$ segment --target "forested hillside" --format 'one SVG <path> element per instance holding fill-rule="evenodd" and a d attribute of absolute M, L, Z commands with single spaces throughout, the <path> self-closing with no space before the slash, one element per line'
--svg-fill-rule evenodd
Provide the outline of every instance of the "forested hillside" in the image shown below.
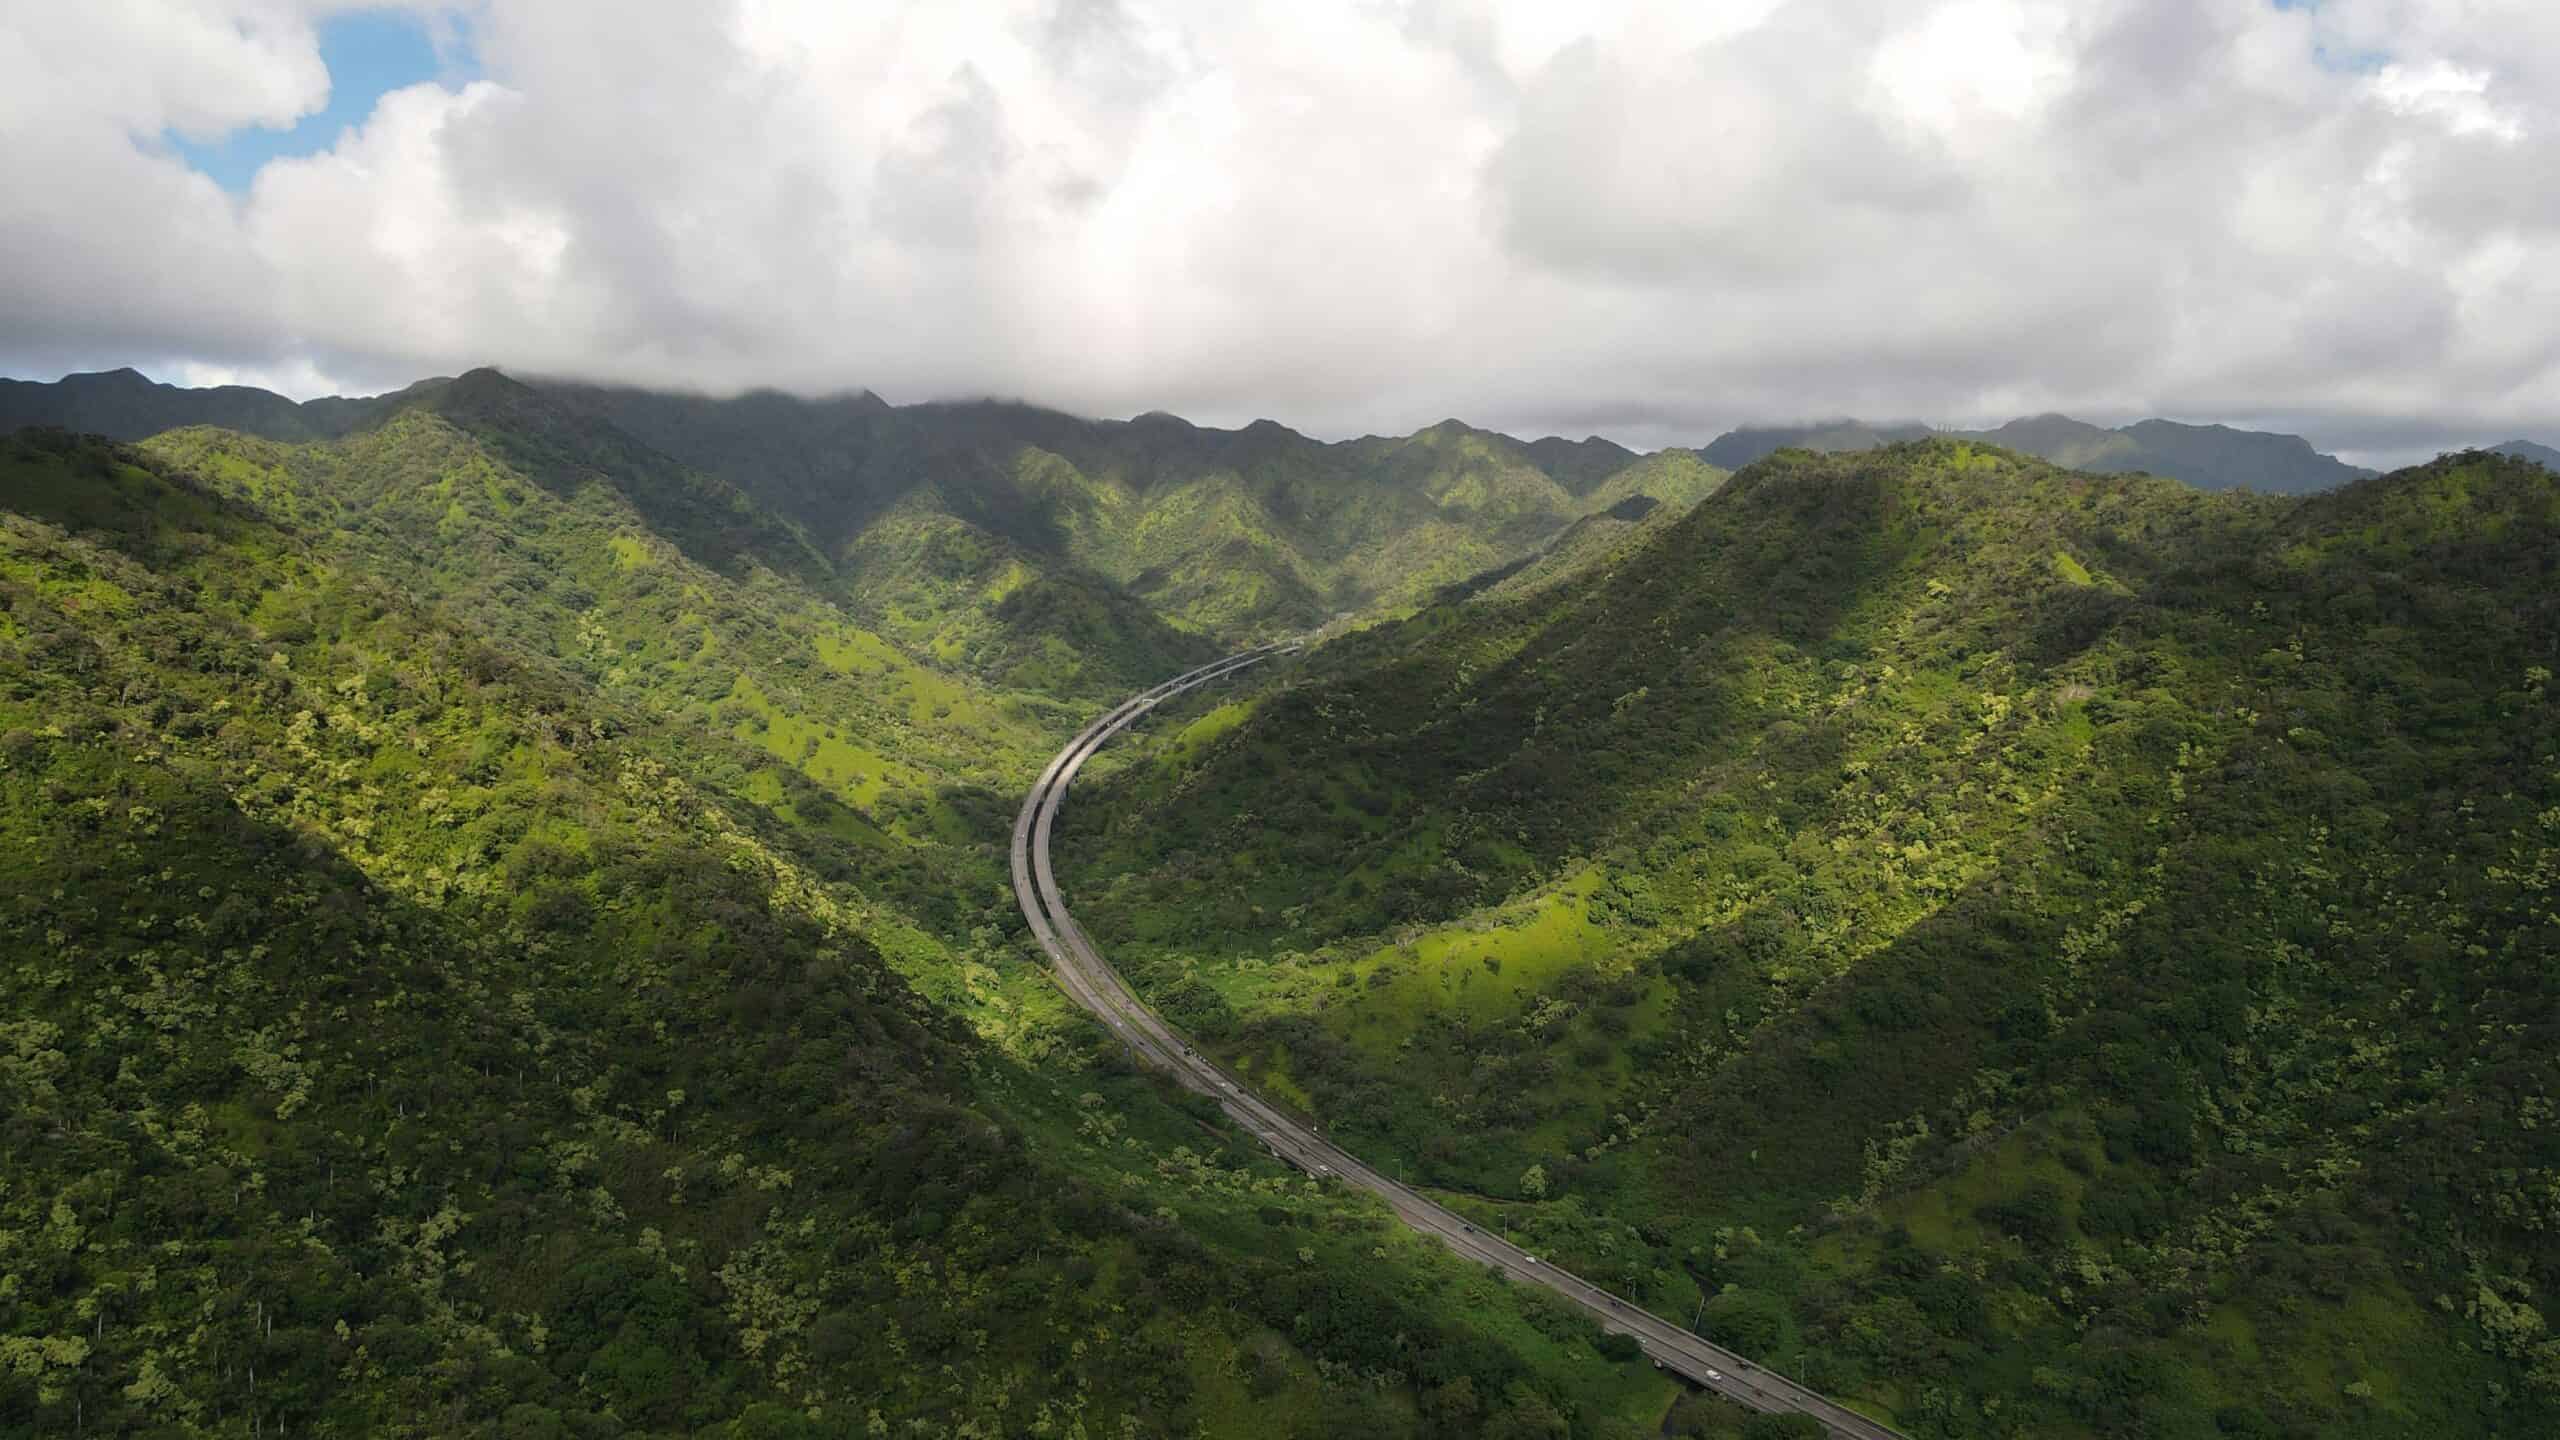
<path fill-rule="evenodd" d="M 2494 452 L 2539 464 L 2560 471 L 2560 449 L 2527 440 L 2513 440 L 2494 447 Z"/>
<path fill-rule="evenodd" d="M 2493 1435 L 2560 1426 L 2552 900 L 2560 865 L 2560 478 L 2527 461 L 2476 452 L 2303 500 L 2083 473 L 1951 437 L 1843 455 L 1784 449 L 1733 477 L 1695 453 L 1510 439 L 1457 424 L 1348 443 L 1002 406 L 670 397 L 522 383 L 482 370 L 347 409 L 183 402 L 278 435 L 188 425 L 131 447 L 39 429 L 0 440 L 0 832 L 0 1015 L 0 1433 L 1573 1435 L 1736 1434 L 1739 1413 L 1685 1399 L 1570 1312 L 1451 1261 L 1345 1193 L 1309 1184 L 1124 1060 L 1051 985 L 1022 940 L 1001 849 L 1024 780 L 1096 706 L 1244 638 L 1364 619 L 1287 669 L 1190 700 L 1096 764 L 1057 851 L 1080 916 L 1152 999 L 1275 1096 L 1518 1240 L 1920 1435 Z M 200 395 L 106 376 L 118 405 Z"/>
<path fill-rule="evenodd" d="M 710 480 L 795 532 L 869 630 L 1002 688 L 1093 698 L 1119 694 L 1227 647 L 1311 629 L 1344 614 L 1401 613 L 1443 586 L 1531 554 L 1577 520 L 1642 497 L 1684 508 L 1724 473 L 1675 448 L 1643 457 L 1603 439 L 1520 441 L 1451 420 L 1409 436 L 1322 443 L 1268 420 L 1229 432 L 1158 414 L 1104 422 L 1004 401 L 893 406 L 866 391 L 812 400 L 765 391 L 725 398 L 549 381 L 522 384 L 485 369 L 369 399 L 296 402 L 245 386 L 192 391 L 153 383 L 129 370 L 42 383 L 0 382 L 0 429 L 47 423 L 136 441 L 199 424 L 279 442 L 354 442 L 419 410 L 441 413 L 494 443 L 531 445 L 527 462 L 562 479 L 582 468 L 636 476 L 671 500 Z"/>
<path fill-rule="evenodd" d="M 2244 488 L 2266 493 L 2302 494 L 2336 487 L 2374 473 L 2317 451 L 2301 436 L 2153 419 L 2108 429 L 2055 413 L 2017 419 L 1988 430 L 1936 429 L 1916 424 L 1874 425 L 1847 419 L 1802 426 L 1746 428 L 1726 433 L 1698 452 L 1709 462 L 1731 469 L 1753 463 L 1783 448 L 1794 447 L 1826 452 L 1852 452 L 1936 436 L 2001 446 L 2073 469 L 2106 474 L 2145 473 L 2174 478 L 2206 490 Z"/>
<path fill-rule="evenodd" d="M 1301 684 L 1238 704 L 1206 699 L 1158 746 L 1103 770 L 1060 838 L 1079 915 L 1147 995 L 1270 1089 L 1519 1238 L 1833 1392 L 1881 1400 L 1918 1435 L 2514 1435 L 2560 1427 L 2560 1348 L 2545 1319 L 2560 1279 L 2555 882 L 2560 884 L 2560 478 L 2534 465 L 2473 452 L 2306 500 L 2206 494 L 2168 481 L 2082 475 L 1971 442 L 1935 440 L 1844 456 L 1785 451 L 1748 469 L 1686 516 L 1551 584 L 1497 585 L 1326 647 Z"/>
<path fill-rule="evenodd" d="M 475 403 L 413 409 L 346 443 L 297 447 L 194 429 L 139 450 L 37 430 L 0 441 L 0 848 L 0 1396 L 0 1434 L 830 1435 L 863 1434 L 1648 1434 L 1673 1397 L 1649 1369 L 1601 1360 L 1589 1323 L 1454 1264 L 1367 1205 L 1299 1178 L 1120 1058 L 1018 949 L 998 850 L 1022 757 L 1042 753 L 1081 711 L 991 693 L 906 654 L 829 605 L 823 561 L 733 491 L 547 420 L 495 387 Z"/>
<path fill-rule="evenodd" d="M 967 607 L 940 603 L 907 580 L 919 550 L 965 546 L 1047 577 L 1065 567 L 1103 577 L 1176 626 L 1233 643 L 1311 627 L 1340 612 L 1409 606 L 1437 587 L 1526 554 L 1578 518 L 1640 493 L 1673 504 L 1693 499 L 1716 473 L 1682 450 L 1644 458 L 1602 440 L 1521 442 L 1449 420 L 1407 437 L 1321 443 L 1270 421 L 1222 431 L 1156 413 L 1116 423 L 1001 402 L 891 407 L 868 395 L 810 402 L 768 393 L 723 400 L 557 385 L 552 391 L 794 516 L 868 587 L 899 586 L 916 599 L 900 607 L 927 632 L 969 627 Z"/>

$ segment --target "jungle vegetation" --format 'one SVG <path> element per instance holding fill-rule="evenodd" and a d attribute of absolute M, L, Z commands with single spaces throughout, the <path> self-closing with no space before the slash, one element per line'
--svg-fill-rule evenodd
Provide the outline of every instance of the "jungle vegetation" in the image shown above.
<path fill-rule="evenodd" d="M 1002 842 L 1023 775 L 1083 713 L 1054 695 L 994 690 L 863 628 L 797 531 L 722 485 L 493 383 L 339 441 L 289 444 L 194 428 L 136 447 L 37 429 L 0 440 L 0 962 L 0 1435 L 1488 1435 L 1630 1437 L 1651 1432 L 1676 1397 L 1662 1376 L 1604 1353 L 1594 1326 L 1405 1236 L 1377 1206 L 1299 1177 L 1114 1051 L 1026 957 L 1003 878 Z"/>
<path fill-rule="evenodd" d="M 2096 473 L 2144 473 L 2175 478 L 2207 490 L 2245 488 L 2264 493 L 2308 493 L 2334 488 L 2375 473 L 2317 451 L 2301 436 L 2149 419 L 2113 429 L 2051 413 L 2016 419 L 1990 430 L 1941 429 L 1915 424 L 1874 425 L 1847 419 L 1797 426 L 1751 427 L 1728 432 L 1698 452 L 1704 460 L 1729 469 L 1745 466 L 1785 447 L 1845 453 L 1936 436 L 1999 446 L 2073 469 Z"/>
<path fill-rule="evenodd" d="M 1700 453 L 1505 437 L 1459 425 L 1327 445 L 1278 427 L 1084 421 L 1028 407 L 611 392 L 476 371 L 363 403 L 170 390 L 126 374 L 0 392 L 0 416 L 79 421 L 0 437 L 0 1385 L 0 1435 L 969 1436 L 1775 1437 L 1789 1425 L 1680 1392 L 1577 1315 L 1406 1236 L 1378 1206 L 1278 1166 L 1206 1106 L 1135 1070 L 1048 982 L 1007 891 L 1004 843 L 1026 779 L 1102 702 L 1238 643 L 1327 627 L 1307 656 L 1182 703 L 1092 767 L 1057 854 L 1080 916 L 1153 1000 L 1279 1097 L 1518 1240 L 1921 1435 L 2491 1435 L 2560 1426 L 2552 886 L 2560 871 L 2560 731 L 2546 696 L 2560 638 L 2560 477 L 2478 453 L 2298 500 L 2072 472 L 1973 440 L 1768 455 L 1733 477 Z"/>
<path fill-rule="evenodd" d="M 864 391 L 813 400 L 766 391 L 725 398 L 503 377 L 491 369 L 424 381 L 388 396 L 300 402 L 245 387 L 178 390 L 124 370 L 41 384 L 0 380 L 0 430 L 41 423 L 137 441 L 198 424 L 279 442 L 353 441 L 424 409 L 514 437 L 540 434 L 558 453 L 527 457 L 535 466 L 581 465 L 718 487 L 792 534 L 835 578 L 831 594 L 872 631 L 935 663 L 1009 689 L 1094 702 L 1123 694 L 1224 649 L 1312 629 L 1336 619 L 1409 610 L 1439 587 L 1529 555 L 1574 522 L 1643 496 L 1684 509 L 1724 474 L 1682 449 L 1641 456 L 1603 439 L 1521 441 L 1449 420 L 1409 436 L 1320 442 L 1269 420 L 1226 431 L 1159 414 L 1106 422 L 998 400 L 894 406 Z"/>
<path fill-rule="evenodd" d="M 1671 523 L 1646 524 L 1544 584 L 1502 579 L 1318 650 L 1294 683 L 1244 700 L 1203 698 L 1097 773 L 1060 841 L 1079 915 L 1148 996 L 1262 1083 L 1516 1237 L 1819 1387 L 1879 1404 L 1915 1435 L 2504 1435 L 2560 1427 L 2560 1350 L 2547 1316 L 2559 1287 L 2560 705 L 2560 474 L 2473 451 L 2308 499 L 2206 493 L 2159 479 L 2083 475 L 1972 442 L 1932 438 L 1849 455 L 1780 450 Z"/>

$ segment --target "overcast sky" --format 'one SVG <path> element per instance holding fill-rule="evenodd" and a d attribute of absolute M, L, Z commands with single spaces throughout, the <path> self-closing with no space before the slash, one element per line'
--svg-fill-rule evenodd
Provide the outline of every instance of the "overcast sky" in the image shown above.
<path fill-rule="evenodd" d="M 1269 415 L 1321 435 L 1408 430 L 1451 414 L 1518 433 L 1604 433 L 1637 445 L 1698 442 L 1737 422 L 1843 413 L 1974 423 L 2055 408 L 2109 423 L 2144 415 L 2278 425 L 2373 462 L 2525 434 L 2560 443 L 2560 5 L 2550 0 L 1697 0 L 1663 4 L 1489 0 L 1048 0 L 864 4 L 833 0 L 497 0 L 365 14 L 320 0 L 28 0 L 0 12 L 0 372 L 37 378 L 128 363 L 184 384 L 237 379 L 294 393 L 367 392 L 477 364 L 696 388 L 873 389 L 896 401 L 993 392 L 1108 416 L 1162 408 L 1220 424 Z"/>

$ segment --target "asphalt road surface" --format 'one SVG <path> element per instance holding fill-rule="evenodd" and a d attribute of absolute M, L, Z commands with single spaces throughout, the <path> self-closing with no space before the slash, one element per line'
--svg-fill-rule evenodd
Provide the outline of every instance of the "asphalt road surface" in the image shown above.
<path fill-rule="evenodd" d="M 1136 696 L 1093 722 L 1050 762 L 1020 811 L 1011 846 L 1012 882 L 1026 920 L 1050 960 L 1056 980 L 1140 1057 L 1192 1089 L 1217 1100 L 1232 1119 L 1281 1158 L 1317 1178 L 1337 1180 L 1379 1196 L 1406 1224 L 1517 1280 L 1544 1285 L 1585 1307 L 1605 1330 L 1633 1335 L 1657 1366 L 1758 1411 L 1806 1413 L 1849 1440 L 1903 1440 L 1899 1433 L 1757 1365 L 1499 1238 L 1363 1163 L 1309 1125 L 1273 1106 L 1195 1049 L 1136 996 L 1078 926 L 1060 895 L 1050 862 L 1050 841 L 1060 803 L 1075 774 L 1093 753 L 1163 701 L 1297 647 L 1282 643 L 1258 648 L 1188 672 Z"/>

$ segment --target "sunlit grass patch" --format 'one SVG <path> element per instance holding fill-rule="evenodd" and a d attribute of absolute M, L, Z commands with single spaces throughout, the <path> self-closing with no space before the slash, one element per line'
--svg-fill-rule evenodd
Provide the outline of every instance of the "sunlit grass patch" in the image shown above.
<path fill-rule="evenodd" d="M 754 718 L 741 721 L 733 731 L 737 738 L 757 745 L 863 810 L 871 808 L 891 784 L 911 786 L 927 783 L 924 773 L 881 752 L 831 733 L 829 725 L 782 710 L 750 677 L 740 674 L 730 698 L 750 709 Z"/>
<path fill-rule="evenodd" d="M 1526 1014 L 1564 971 L 1596 962 L 1614 948 L 1614 936 L 1590 918 L 1587 900 L 1601 877 L 1597 869 L 1587 869 L 1559 882 L 1526 906 L 1487 918 L 1446 925 L 1376 949 L 1345 967 L 1351 981 L 1339 1003 L 1328 1008 L 1328 1022 L 1364 1048 L 1389 1053 L 1433 1014 L 1456 1013 L 1482 1023 Z"/>

